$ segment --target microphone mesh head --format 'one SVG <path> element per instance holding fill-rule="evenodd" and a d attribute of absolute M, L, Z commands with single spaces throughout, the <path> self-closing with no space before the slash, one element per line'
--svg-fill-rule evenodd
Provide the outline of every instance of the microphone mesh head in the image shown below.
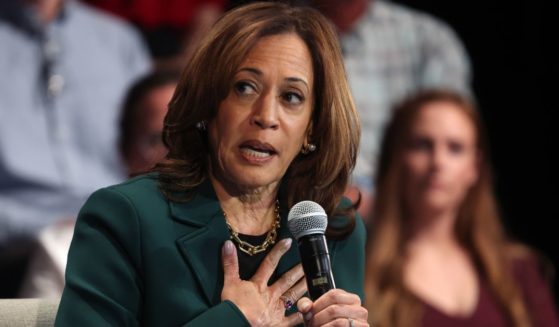
<path fill-rule="evenodd" d="M 318 204 L 312 201 L 301 201 L 293 206 L 289 212 L 288 217 L 288 228 L 297 240 L 303 236 L 313 234 L 324 234 L 327 226 L 327 216 L 324 209 Z"/>

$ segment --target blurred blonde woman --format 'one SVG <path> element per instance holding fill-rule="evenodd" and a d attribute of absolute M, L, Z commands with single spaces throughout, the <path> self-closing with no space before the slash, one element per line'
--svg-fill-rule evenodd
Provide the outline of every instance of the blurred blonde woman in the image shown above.
<path fill-rule="evenodd" d="M 536 257 L 527 247 L 511 241 L 503 229 L 494 195 L 487 147 L 478 113 L 471 102 L 453 93 L 437 89 L 417 94 L 400 105 L 388 126 L 382 148 L 377 179 L 378 193 L 368 246 L 366 280 L 366 295 L 370 324 L 376 326 L 559 326 L 557 315 L 548 286 L 541 274 Z"/>

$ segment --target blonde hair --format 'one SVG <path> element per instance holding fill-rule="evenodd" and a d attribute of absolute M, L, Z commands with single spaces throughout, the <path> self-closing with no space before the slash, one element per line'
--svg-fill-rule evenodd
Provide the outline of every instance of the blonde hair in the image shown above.
<path fill-rule="evenodd" d="M 387 128 L 382 144 L 377 181 L 377 195 L 368 245 L 365 291 L 372 324 L 376 326 L 411 326 L 421 319 L 422 309 L 420 301 L 405 288 L 403 281 L 404 251 L 405 241 L 404 234 L 405 214 L 402 185 L 403 166 L 402 156 L 405 145 L 409 139 L 411 127 L 421 109 L 428 103 L 437 102 L 449 102 L 454 104 L 471 120 L 476 132 L 476 145 L 480 158 L 478 162 L 479 177 L 477 182 L 469 191 L 460 209 L 455 227 L 455 236 L 460 243 L 472 256 L 476 269 L 487 282 L 499 305 L 514 326 L 530 326 L 530 320 L 519 289 L 512 276 L 512 260 L 516 254 L 526 255 L 527 251 L 517 251 L 512 249 L 526 249 L 519 245 L 514 245 L 507 239 L 501 223 L 497 205 L 493 192 L 493 185 L 487 146 L 480 117 L 473 104 L 465 98 L 453 92 L 441 90 L 430 90 L 421 92 L 405 101 L 395 109 L 394 115 Z"/>
<path fill-rule="evenodd" d="M 200 133 L 195 126 L 197 122 L 210 121 L 215 118 L 220 103 L 227 95 L 231 87 L 234 74 L 248 53 L 259 40 L 267 36 L 290 33 L 296 34 L 305 42 L 311 54 L 314 78 L 313 110 L 309 141 L 317 146 L 317 151 L 304 155 L 298 155 L 291 164 L 284 178 L 284 186 L 288 189 L 286 203 L 288 207 L 302 200 L 311 200 L 321 204 L 329 215 L 333 215 L 347 184 L 350 173 L 355 164 L 360 134 L 358 115 L 351 96 L 335 31 L 330 22 L 314 9 L 302 7 L 293 7 L 277 3 L 254 3 L 231 11 L 218 20 L 190 59 L 170 104 L 169 111 L 165 120 L 164 141 L 169 149 L 168 159 L 155 168 L 159 173 L 159 185 L 169 199 L 180 200 L 174 195 L 181 192 L 187 195 L 207 178 L 208 173 L 209 147 L 206 133 Z M 328 229 L 329 236 L 346 235 L 353 227 L 355 220 L 351 219 L 347 227 L 340 230 Z"/>

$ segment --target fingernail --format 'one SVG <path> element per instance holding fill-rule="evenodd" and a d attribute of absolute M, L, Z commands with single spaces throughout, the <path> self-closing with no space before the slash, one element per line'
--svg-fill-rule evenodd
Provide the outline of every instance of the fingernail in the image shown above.
<path fill-rule="evenodd" d="M 309 312 L 303 315 L 305 321 L 309 321 L 311 320 L 313 316 L 312 312 Z"/>
<path fill-rule="evenodd" d="M 291 238 L 287 238 L 283 240 L 285 249 L 289 249 L 290 248 L 292 243 L 292 239 Z"/>
<path fill-rule="evenodd" d="M 307 311 L 310 307 L 311 306 L 310 302 L 306 301 L 303 301 L 303 303 L 301 303 L 301 308 L 299 308 L 303 311 Z"/>
<path fill-rule="evenodd" d="M 224 245 L 223 250 L 224 248 L 224 253 L 227 255 L 231 255 L 233 254 L 234 246 L 232 242 L 233 241 L 227 240 Z"/>

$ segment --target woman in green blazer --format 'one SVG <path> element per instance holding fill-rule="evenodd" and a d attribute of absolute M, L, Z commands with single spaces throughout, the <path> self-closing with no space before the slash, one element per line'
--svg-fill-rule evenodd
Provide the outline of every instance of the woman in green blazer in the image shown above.
<path fill-rule="evenodd" d="M 170 103 L 163 138 L 169 150 L 166 160 L 156 166 L 153 173 L 95 192 L 80 211 L 69 255 L 65 286 L 55 326 L 287 326 L 305 323 L 310 326 L 330 325 L 367 326 L 367 310 L 362 307 L 365 231 L 352 203 L 341 199 L 355 161 L 360 131 L 358 119 L 350 94 L 335 33 L 328 21 L 314 10 L 271 3 L 258 3 L 236 9 L 223 16 L 210 31 L 190 60 Z M 287 210 L 301 200 L 311 200 L 323 206 L 329 217 L 327 237 L 337 287 L 313 302 L 304 297 L 306 286 L 298 252 L 286 227 Z"/>

